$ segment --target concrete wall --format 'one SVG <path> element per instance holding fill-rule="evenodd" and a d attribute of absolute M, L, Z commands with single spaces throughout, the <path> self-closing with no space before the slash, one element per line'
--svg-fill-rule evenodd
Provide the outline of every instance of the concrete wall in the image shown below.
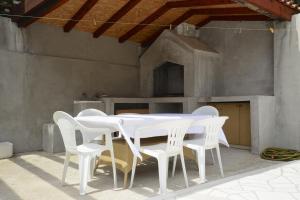
<path fill-rule="evenodd" d="M 274 139 L 275 145 L 280 147 L 289 148 L 300 150 L 300 108 L 299 104 L 300 100 L 300 51 L 298 48 L 299 39 L 297 35 L 296 26 L 296 16 L 294 16 L 291 23 L 277 23 L 274 39 L 275 51 L 274 57 L 275 63 L 275 85 L 276 107 L 276 136 Z"/>
<path fill-rule="evenodd" d="M 198 35 L 199 39 L 220 53 L 222 61 L 220 67 L 216 71 L 215 96 L 222 96 L 257 95 L 273 95 L 274 70 L 273 69 L 273 34 L 268 31 L 258 31 L 223 29 L 208 28 L 211 27 L 236 28 L 244 27 L 245 28 L 264 29 L 268 28 L 265 22 L 242 22 L 212 22 L 206 25 L 206 28 L 200 29 Z"/>
<path fill-rule="evenodd" d="M 24 30 L 19 29 L 7 19 L 0 17 L 0 28 L 1 32 L 0 39 L 0 141 L 9 141 L 13 143 L 15 152 L 22 152 L 38 150 L 42 148 L 42 125 L 51 121 L 53 112 L 57 110 L 62 110 L 73 113 L 73 100 L 78 99 L 83 91 L 91 95 L 99 91 L 114 96 L 134 96 L 138 94 L 139 71 L 137 66 L 139 50 L 137 44 L 129 43 L 123 44 L 119 44 L 116 39 L 102 37 L 99 39 L 93 39 L 91 34 L 78 32 L 65 33 L 59 28 L 39 24 L 35 24 Z"/>

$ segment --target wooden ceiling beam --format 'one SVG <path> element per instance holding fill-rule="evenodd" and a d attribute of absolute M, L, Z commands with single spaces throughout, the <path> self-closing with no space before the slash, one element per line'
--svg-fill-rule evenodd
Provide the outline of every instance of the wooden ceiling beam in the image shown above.
<path fill-rule="evenodd" d="M 17 25 L 24 28 L 28 26 L 36 21 L 40 18 L 46 15 L 57 8 L 61 6 L 69 0 L 44 0 L 36 6 L 27 12 L 21 17 L 17 20 Z"/>
<path fill-rule="evenodd" d="M 18 16 L 24 15 L 25 12 L 26 14 L 25 1 L 21 1 L 20 3 L 12 6 L 12 14 L 15 15 L 11 17 L 12 22 L 16 22 L 21 18 Z"/>
<path fill-rule="evenodd" d="M 148 26 L 145 24 L 149 24 L 151 23 L 168 11 L 171 8 L 169 8 L 167 3 L 165 4 L 149 16 L 144 19 L 144 20 L 134 27 L 127 32 L 119 38 L 119 42 L 122 43 L 124 42 L 134 35 L 140 31 L 146 26 Z"/>
<path fill-rule="evenodd" d="M 194 15 L 207 15 L 211 16 L 220 15 L 255 15 L 255 14 L 259 15 L 260 14 L 248 8 L 244 7 L 238 7 L 236 8 L 221 8 L 203 9 L 192 9 L 188 12 L 190 12 Z"/>
<path fill-rule="evenodd" d="M 149 37 L 143 41 L 142 40 L 141 46 L 144 48 L 150 46 L 160 35 L 165 29 L 161 29 L 157 31 Z"/>
<path fill-rule="evenodd" d="M 195 15 L 239 15 L 244 14 L 253 15 L 257 13 L 247 8 L 211 8 L 209 9 L 191 9 L 186 12 L 182 15 L 172 22 L 170 24 L 171 29 L 173 29 L 177 26 L 185 21 L 191 17 Z M 156 40 L 156 39 L 164 30 L 170 28 L 166 26 L 157 31 L 152 35 L 144 41 L 142 43 L 142 47 L 148 46 L 150 44 L 154 41 Z M 211 17 L 209 17 L 207 23 L 210 21 Z"/>
<path fill-rule="evenodd" d="M 25 13 L 37 6 L 39 4 L 43 2 L 45 0 L 24 0 L 20 2 L 24 2 L 24 6 L 25 12 L 23 13 Z"/>
<path fill-rule="evenodd" d="M 235 3 L 231 0 L 200 0 L 202 1 L 196 0 L 180 0 L 182 1 L 176 0 L 178 1 L 169 1 L 166 3 L 168 7 L 173 8 L 191 7 L 198 6 L 204 6 L 221 5 L 231 4 Z"/>
<path fill-rule="evenodd" d="M 262 15 L 226 15 L 224 16 L 211 16 L 204 20 L 201 20 L 196 26 L 197 29 L 207 24 L 212 21 L 266 21 L 270 20 L 270 18 L 266 16 Z"/>
<path fill-rule="evenodd" d="M 91 10 L 98 1 L 99 0 L 87 0 L 83 5 L 64 26 L 63 28 L 64 32 L 70 32 L 81 19 Z"/>
<path fill-rule="evenodd" d="M 170 25 L 170 27 L 164 27 L 160 29 L 157 31 L 144 41 L 142 43 L 142 47 L 145 47 L 149 45 L 155 41 L 157 37 L 159 37 L 160 34 L 166 29 L 171 28 L 169 29 L 173 29 L 177 26 L 185 21 L 193 15 L 193 11 L 192 13 L 190 9 L 189 11 L 186 12 L 182 15 L 173 21 Z"/>
<path fill-rule="evenodd" d="M 233 0 L 236 2 L 243 4 L 248 7 L 261 13 L 262 14 L 269 16 L 271 15 L 272 16 L 279 19 L 284 20 L 290 21 L 293 14 L 294 14 L 297 12 L 296 10 L 289 7 L 276 0 Z"/>
<path fill-rule="evenodd" d="M 263 15 L 228 15 L 226 16 L 214 16 L 210 17 L 210 20 L 213 21 L 213 20 L 218 21 L 267 21 L 272 19 L 268 17 Z"/>
<path fill-rule="evenodd" d="M 205 18 L 207 19 L 202 20 L 195 25 L 196 26 L 196 30 L 197 29 L 209 23 L 210 21 L 211 23 L 211 18 L 213 17 L 208 16 L 210 17 Z"/>
<path fill-rule="evenodd" d="M 166 3 L 161 7 L 153 13 L 147 17 L 137 25 L 131 29 L 119 38 L 119 42 L 124 42 L 140 31 L 149 24 L 151 23 L 160 17 L 164 14 L 171 9 L 176 8 L 188 7 L 199 6 L 223 5 L 227 4 L 231 4 L 234 3 L 230 0 L 182 0 L 180 1 L 170 1 Z"/>
<path fill-rule="evenodd" d="M 129 0 L 123 7 L 114 14 L 103 24 L 93 33 L 93 37 L 96 38 L 98 38 L 100 36 L 113 25 L 113 23 L 118 21 L 120 19 L 125 15 L 141 1 L 142 0 Z"/>

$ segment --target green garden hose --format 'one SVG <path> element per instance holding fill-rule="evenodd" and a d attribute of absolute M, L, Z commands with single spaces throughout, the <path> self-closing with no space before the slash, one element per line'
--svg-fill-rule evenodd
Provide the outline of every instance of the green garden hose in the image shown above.
<path fill-rule="evenodd" d="M 278 148 L 274 147 L 272 147 L 264 150 L 261 154 L 261 158 L 269 160 L 280 161 L 287 161 L 300 160 L 300 152 L 295 150 L 287 149 Z"/>

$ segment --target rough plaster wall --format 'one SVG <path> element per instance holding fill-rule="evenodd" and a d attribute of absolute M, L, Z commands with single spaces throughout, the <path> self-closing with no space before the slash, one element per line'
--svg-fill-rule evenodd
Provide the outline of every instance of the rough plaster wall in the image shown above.
<path fill-rule="evenodd" d="M 300 150 L 300 108 L 299 104 L 300 100 L 300 53 L 298 49 L 298 39 L 295 24 L 295 15 L 291 23 L 279 23 L 276 28 L 274 40 L 275 50 L 274 56 L 275 60 L 275 85 L 276 107 L 276 131 L 275 144 L 280 147 L 296 149 Z"/>
<path fill-rule="evenodd" d="M 215 72 L 216 70 L 219 66 L 219 57 L 217 56 L 207 56 L 200 54 L 195 54 L 194 52 L 194 63 L 195 67 L 193 77 L 194 75 L 194 82 L 191 84 L 195 84 L 194 91 L 194 96 L 199 97 L 209 97 L 213 96 L 213 92 L 215 87 L 214 85 L 216 80 L 215 79 Z"/>
<path fill-rule="evenodd" d="M 59 28 L 36 24 L 25 30 L 20 31 L 6 19 L 0 17 L 0 28 L 3 34 L 0 34 L 0 141 L 10 141 L 14 143 L 14 148 L 15 152 L 21 152 L 32 151 L 41 149 L 42 124 L 52 121 L 52 113 L 57 110 L 62 110 L 72 113 L 73 104 L 73 100 L 78 98 L 82 92 L 93 94 L 99 91 L 104 92 L 113 96 L 135 96 L 138 92 L 138 79 L 139 74 L 137 65 L 138 61 L 138 45 L 130 43 L 121 46 L 115 39 L 105 37 L 98 39 L 93 39 L 90 34 L 73 31 L 67 34 Z"/>
<path fill-rule="evenodd" d="M 246 95 L 273 95 L 273 84 L 274 80 L 273 69 L 273 34 L 268 31 L 250 31 L 244 30 L 240 31 L 239 29 L 233 30 L 207 28 L 199 29 L 199 39 L 221 54 L 221 65 L 216 71 L 215 95 L 220 96 L 235 95 L 233 96 Z M 238 28 L 242 27 L 247 28 L 261 28 L 266 29 L 266 22 L 212 22 L 205 26 L 208 27 L 223 27 Z"/>

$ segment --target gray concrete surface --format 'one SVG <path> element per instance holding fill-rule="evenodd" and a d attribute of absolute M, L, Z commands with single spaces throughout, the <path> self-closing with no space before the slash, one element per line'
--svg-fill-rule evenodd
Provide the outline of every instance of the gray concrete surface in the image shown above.
<path fill-rule="evenodd" d="M 202 43 L 195 38 L 183 36 L 167 30 L 165 30 L 159 37 L 143 54 L 140 59 L 140 90 L 143 97 L 153 97 L 153 70 L 158 67 L 163 63 L 167 61 L 182 65 L 184 66 L 184 96 L 187 97 L 211 96 L 213 93 L 215 76 L 215 71 L 219 63 L 219 54 L 208 46 Z"/>
<path fill-rule="evenodd" d="M 0 160 L 0 171 L 6 173 L 0 173 L 0 200 L 50 200 L 57 199 L 72 200 L 70 199 L 94 200 L 99 199 L 103 200 L 136 199 L 145 199 L 158 195 L 159 185 L 157 162 L 154 160 L 150 160 L 142 165 L 137 167 L 134 185 L 133 189 L 121 189 L 113 190 L 113 180 L 111 167 L 98 168 L 96 176 L 89 183 L 87 189 L 87 196 L 79 196 L 79 185 L 78 162 L 77 157 L 72 156 L 66 180 L 67 186 L 62 186 L 60 181 L 63 167 L 64 154 L 48 154 L 41 152 L 26 154 L 22 154 L 10 159 Z M 238 174 L 273 165 L 278 163 L 260 159 L 258 156 L 252 154 L 248 151 L 235 149 L 221 148 L 225 177 L 229 177 Z M 184 179 L 182 173 L 181 166 L 178 162 L 175 177 L 168 177 L 168 192 L 178 191 L 185 188 Z M 187 173 L 190 187 L 198 186 L 200 181 L 196 163 L 193 161 L 186 160 Z M 208 183 L 204 184 L 205 185 L 221 178 L 218 166 L 214 166 L 210 163 L 206 164 Z M 118 172 L 118 186 L 122 188 L 123 182 L 123 175 Z"/>
<path fill-rule="evenodd" d="M 137 66 L 138 62 L 138 45 L 133 43 L 119 44 L 116 39 L 104 37 L 97 39 L 93 39 L 90 34 L 74 31 L 70 33 L 64 33 L 61 28 L 39 24 L 34 24 L 26 29 L 19 29 L 7 19 L 0 17 L 0 90 L 1 94 L 0 99 L 0 141 L 9 141 L 13 143 L 15 152 L 24 152 L 38 150 L 42 149 L 42 124 L 51 122 L 53 112 L 57 110 L 63 110 L 72 114 L 73 112 L 73 101 L 79 98 L 83 91 L 93 96 L 96 92 L 100 92 L 115 96 L 136 96 L 138 92 L 139 71 Z"/>
<path fill-rule="evenodd" d="M 44 124 L 42 128 L 43 128 L 42 133 L 42 143 L 43 151 L 47 152 L 48 153 L 58 153 L 65 152 L 65 149 L 62 136 L 58 126 L 56 124 L 52 123 L 47 123 L 49 124 Z"/>
<path fill-rule="evenodd" d="M 273 95 L 274 72 L 273 61 L 273 34 L 269 31 L 264 30 L 258 31 L 244 30 L 240 31 L 239 28 L 254 29 L 268 29 L 269 25 L 265 22 L 233 22 L 227 21 L 225 22 L 212 22 L 206 25 L 205 28 L 199 30 L 198 36 L 200 40 L 216 50 L 220 54 L 221 60 L 221 64 L 216 70 L 216 78 L 214 96 L 218 96 L 267 95 Z"/>
<path fill-rule="evenodd" d="M 297 35 L 295 15 L 291 23 L 280 23 L 276 24 L 276 29 L 274 37 L 274 46 L 275 54 L 274 58 L 275 66 L 275 85 L 276 107 L 276 131 L 275 144 L 280 147 L 297 149 L 300 150 L 300 133 L 299 135 L 300 127 L 300 108 L 299 104 L 300 100 L 300 52 L 298 48 L 299 39 Z"/>

